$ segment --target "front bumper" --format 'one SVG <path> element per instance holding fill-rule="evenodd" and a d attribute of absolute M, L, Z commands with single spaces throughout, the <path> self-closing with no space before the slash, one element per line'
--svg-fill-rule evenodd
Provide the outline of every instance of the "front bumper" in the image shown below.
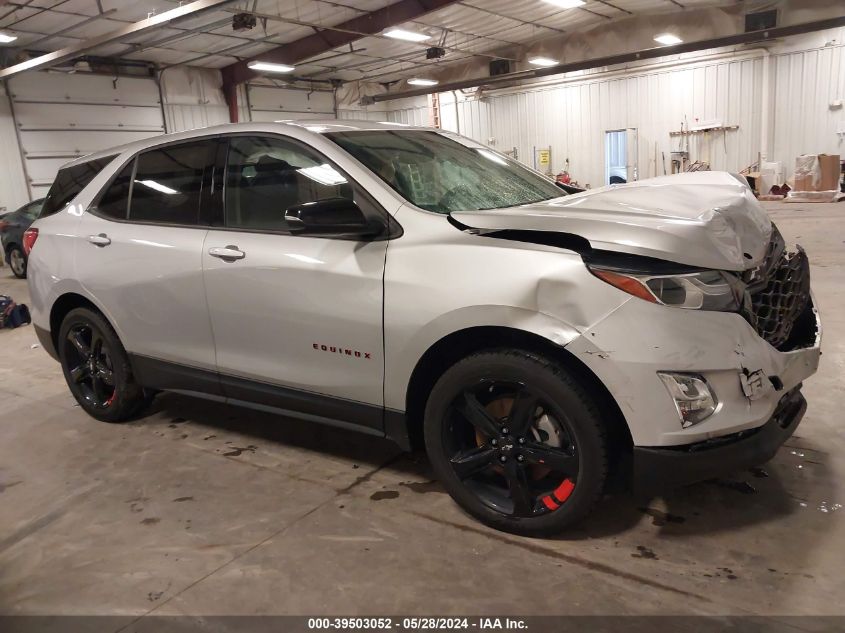
<path fill-rule="evenodd" d="M 626 421 L 635 447 L 681 447 L 760 428 L 772 418 L 781 399 L 818 370 L 822 326 L 813 299 L 808 307 L 803 329 L 806 334 L 803 345 L 786 352 L 779 351 L 763 340 L 740 314 L 673 309 L 632 298 L 589 329 L 567 346 L 603 383 L 614 397 Z M 690 373 L 703 376 L 718 400 L 717 410 L 702 422 L 683 429 L 672 398 L 658 376 L 658 372 Z M 749 395 L 743 383 L 749 378 L 757 378 L 761 386 L 757 393 Z"/>
<path fill-rule="evenodd" d="M 689 445 L 669 448 L 647 447 L 633 447 L 633 488 L 637 494 L 656 494 L 676 487 L 709 479 L 735 471 L 749 468 L 767 462 L 794 432 L 804 415 L 807 405 L 798 386 L 781 398 L 772 416 L 763 426 L 734 434 Z"/>

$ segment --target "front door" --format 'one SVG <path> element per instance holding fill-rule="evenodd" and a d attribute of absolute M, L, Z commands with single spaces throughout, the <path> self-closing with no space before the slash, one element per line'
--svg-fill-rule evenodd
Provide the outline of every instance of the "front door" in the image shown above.
<path fill-rule="evenodd" d="M 233 399 L 256 402 L 336 420 L 344 419 L 380 430 L 383 399 L 383 352 L 382 329 L 383 273 L 387 242 L 297 236 L 290 233 L 283 214 L 292 205 L 330 198 L 351 197 L 367 212 L 366 194 L 327 159 L 299 142 L 279 136 L 235 136 L 230 139 L 226 170 L 225 226 L 208 231 L 203 251 L 204 279 L 216 348 L 216 358 L 225 394 Z"/>

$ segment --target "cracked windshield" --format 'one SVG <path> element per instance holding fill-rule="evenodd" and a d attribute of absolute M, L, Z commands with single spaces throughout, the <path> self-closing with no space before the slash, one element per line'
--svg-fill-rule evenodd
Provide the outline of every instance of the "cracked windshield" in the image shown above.
<path fill-rule="evenodd" d="M 514 160 L 462 138 L 431 131 L 378 130 L 332 133 L 327 136 L 374 172 L 411 204 L 426 210 L 444 214 L 460 211 L 470 211 L 510 207 L 548 200 L 566 195 L 553 182 L 529 170 Z"/>

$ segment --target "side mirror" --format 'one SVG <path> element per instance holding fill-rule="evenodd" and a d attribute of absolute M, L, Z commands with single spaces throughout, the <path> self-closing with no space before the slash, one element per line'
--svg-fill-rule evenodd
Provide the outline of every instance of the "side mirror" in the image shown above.
<path fill-rule="evenodd" d="M 285 218 L 289 229 L 293 234 L 323 236 L 350 236 L 373 237 L 381 233 L 384 229 L 384 224 L 368 219 L 358 205 L 352 200 L 345 198 L 332 198 L 291 206 L 285 211 Z"/>

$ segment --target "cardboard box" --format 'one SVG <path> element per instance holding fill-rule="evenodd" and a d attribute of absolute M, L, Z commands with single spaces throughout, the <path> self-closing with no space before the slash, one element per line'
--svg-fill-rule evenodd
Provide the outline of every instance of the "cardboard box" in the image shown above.
<path fill-rule="evenodd" d="M 819 159 L 821 174 L 820 184 L 818 191 L 840 191 L 840 186 L 841 168 L 840 155 L 832 155 L 820 154 Z"/>
<path fill-rule="evenodd" d="M 840 155 L 803 155 L 796 158 L 794 181 L 794 190 L 808 192 L 830 191 L 839 192 L 840 186 Z"/>

